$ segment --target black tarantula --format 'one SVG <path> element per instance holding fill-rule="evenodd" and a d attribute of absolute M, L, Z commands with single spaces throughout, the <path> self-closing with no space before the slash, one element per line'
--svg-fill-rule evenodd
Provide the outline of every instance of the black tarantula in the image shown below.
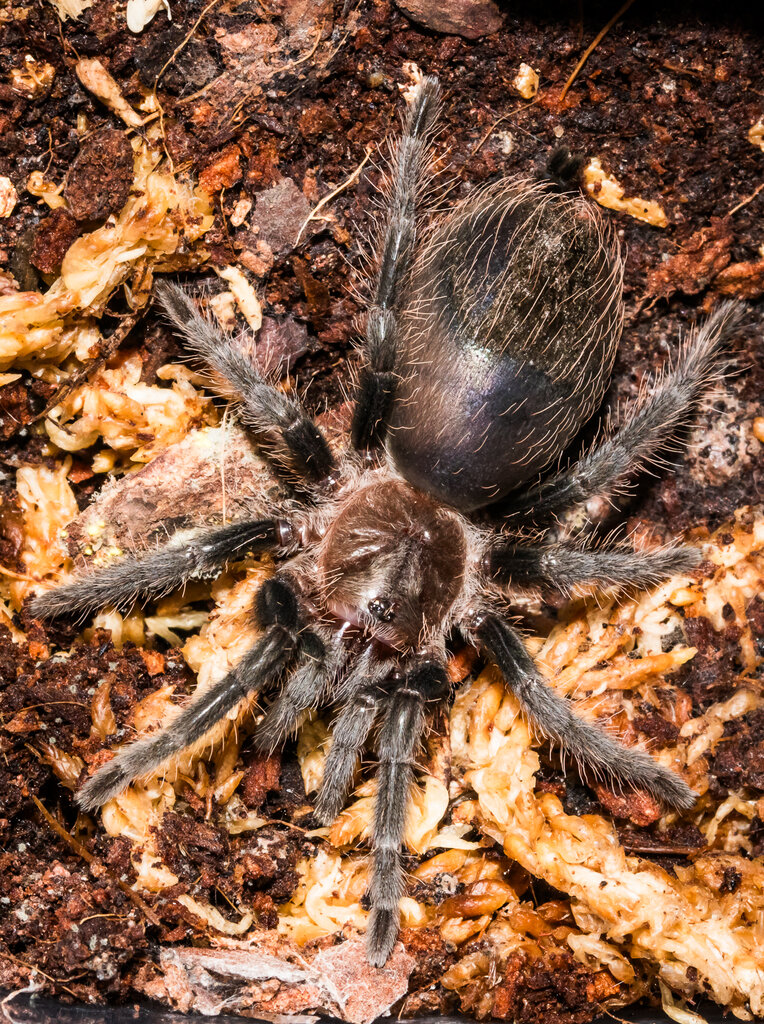
<path fill-rule="evenodd" d="M 381 968 L 395 945 L 404 875 L 401 847 L 408 797 L 428 709 L 449 696 L 445 645 L 457 633 L 495 662 L 535 729 L 569 753 L 581 769 L 647 791 L 672 808 L 689 809 L 695 795 L 680 777 L 574 714 L 569 703 L 547 685 L 503 607 L 518 588 L 555 588 L 566 592 L 578 585 L 646 587 L 697 564 L 697 552 L 682 546 L 650 552 L 566 544 L 550 531 L 566 514 L 595 496 L 611 495 L 630 473 L 659 460 L 719 372 L 719 349 L 739 319 L 738 306 L 724 305 L 707 320 L 624 423 L 570 467 L 537 480 L 596 410 L 608 381 L 622 325 L 622 264 L 616 243 L 593 203 L 562 180 L 503 180 L 473 192 L 450 212 L 422 224 L 421 202 L 440 99 L 438 80 L 424 77 L 413 88 L 394 156 L 352 423 L 352 451 L 335 458 L 320 431 L 299 404 L 261 377 L 248 359 L 177 286 L 161 285 L 158 298 L 174 327 L 238 397 L 240 414 L 278 470 L 291 476 L 292 493 L 271 516 L 212 528 L 137 557 L 130 557 L 36 598 L 32 610 L 42 617 L 130 605 L 138 596 L 156 597 L 251 553 L 271 551 L 280 565 L 257 595 L 253 612 L 262 634 L 237 667 L 156 734 L 126 746 L 88 781 L 76 798 L 81 808 L 94 809 L 205 735 L 222 717 L 254 693 L 274 692 L 253 742 L 270 751 L 292 734 L 308 709 L 331 705 L 337 712 L 315 815 L 327 824 L 342 810 L 362 753 L 374 726 L 378 761 L 367 948 L 369 963 Z M 484 508 L 510 496 L 500 509 L 504 529 L 491 528 Z M 570 157 L 556 154 L 551 171 L 570 172 Z"/>

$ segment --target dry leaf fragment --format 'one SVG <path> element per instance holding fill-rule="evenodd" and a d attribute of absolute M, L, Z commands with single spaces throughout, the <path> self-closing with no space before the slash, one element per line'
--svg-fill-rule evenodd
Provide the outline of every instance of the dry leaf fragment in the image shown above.
<path fill-rule="evenodd" d="M 129 297 L 136 308 L 148 299 L 152 273 L 170 263 L 174 270 L 194 256 L 186 255 L 191 245 L 211 227 L 213 217 L 207 196 L 170 173 L 158 153 L 142 142 L 135 152 L 132 193 L 116 220 L 109 220 L 101 227 L 76 239 L 64 256 L 60 275 L 46 293 L 29 292 L 0 296 L 0 370 L 38 360 L 59 361 L 74 350 L 79 358 L 87 358 L 91 348 L 99 343 L 98 332 L 85 317 L 98 314 L 118 286 L 133 281 Z M 175 256 L 181 250 L 182 262 Z M 72 323 L 75 313 L 80 318 Z"/>
<path fill-rule="evenodd" d="M 100 60 L 93 58 L 83 58 L 76 63 L 75 70 L 82 85 L 92 93 L 131 128 L 139 128 L 144 124 L 144 120 L 128 103 L 125 99 L 116 80 L 110 75 Z"/>
<path fill-rule="evenodd" d="M 16 190 L 10 178 L 4 176 L 0 176 L 0 218 L 5 218 L 9 217 L 15 207 L 18 197 Z"/>
<path fill-rule="evenodd" d="M 52 65 L 45 62 L 39 62 L 30 54 L 26 54 L 24 58 L 24 66 L 11 69 L 10 77 L 12 90 L 29 99 L 33 99 L 44 93 L 52 84 L 56 71 Z"/>
<path fill-rule="evenodd" d="M 69 18 L 76 20 L 81 16 L 84 11 L 92 6 L 94 0 L 48 0 L 57 11 L 62 21 L 66 21 Z"/>
<path fill-rule="evenodd" d="M 666 215 L 659 203 L 639 198 L 625 198 L 624 189 L 612 175 L 606 174 L 599 159 L 595 157 L 583 171 L 585 189 L 599 205 L 612 210 L 625 213 L 639 220 L 660 228 L 665 228 L 669 224 Z"/>
<path fill-rule="evenodd" d="M 65 200 L 61 194 L 63 192 L 64 182 L 57 186 L 45 178 L 42 171 L 37 170 L 30 173 L 29 177 L 26 184 L 26 190 L 31 194 L 43 200 L 50 209 L 54 210 L 62 207 L 66 205 Z"/>
<path fill-rule="evenodd" d="M 237 267 L 229 266 L 217 270 L 218 275 L 229 283 L 231 291 L 239 308 L 253 331 L 258 332 L 262 325 L 262 308 L 253 287 L 242 272 Z"/>

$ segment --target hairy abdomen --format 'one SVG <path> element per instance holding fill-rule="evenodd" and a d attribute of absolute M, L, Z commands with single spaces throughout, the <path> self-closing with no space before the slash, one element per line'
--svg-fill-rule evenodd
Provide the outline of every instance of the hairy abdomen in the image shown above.
<path fill-rule="evenodd" d="M 611 369 L 622 321 L 621 264 L 615 243 L 604 229 L 595 205 L 578 195 L 560 193 L 544 183 L 503 182 L 482 190 L 429 231 L 413 271 L 402 319 L 401 377 L 392 411 L 388 447 L 396 467 L 409 482 L 465 511 L 492 503 L 543 469 L 563 450 L 600 401 Z"/>

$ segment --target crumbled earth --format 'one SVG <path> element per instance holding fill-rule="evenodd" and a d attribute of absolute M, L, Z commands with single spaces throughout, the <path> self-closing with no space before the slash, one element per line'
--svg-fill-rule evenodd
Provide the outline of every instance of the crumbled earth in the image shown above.
<path fill-rule="evenodd" d="M 587 44 L 613 14 L 612 4 L 587 5 L 581 22 L 574 6 L 453 0 L 436 5 L 382 0 L 279 0 L 268 4 L 171 0 L 172 22 L 161 10 L 139 35 L 128 32 L 123 0 L 97 0 L 77 18 L 60 21 L 54 4 L 12 0 L 0 13 L 0 175 L 14 183 L 18 201 L 0 223 L 0 296 L 47 287 L 72 242 L 119 211 L 130 192 L 132 130 L 79 82 L 74 66 L 80 58 L 100 59 L 133 109 L 161 114 L 165 152 L 213 196 L 215 217 L 197 276 L 212 293 L 223 289 L 215 270 L 242 267 L 264 301 L 266 350 L 291 369 L 310 409 L 318 414 L 340 406 L 363 305 L 363 267 L 385 142 L 397 128 L 407 61 L 441 78 L 445 94 L 443 131 L 438 142 L 451 199 L 501 175 L 533 172 L 559 143 L 602 161 L 627 194 L 660 202 L 669 225 L 661 230 L 624 215 L 609 214 L 626 256 L 626 323 L 605 413 L 635 398 L 648 375 L 676 353 L 680 337 L 721 297 L 739 296 L 750 303 L 749 325 L 732 353 L 739 372 L 704 403 L 691 451 L 675 469 L 642 481 L 627 507 L 630 529 L 658 540 L 715 527 L 762 499 L 762 444 L 752 431 L 764 391 L 761 315 L 764 290 L 762 152 L 747 136 L 762 114 L 760 83 L 764 44 L 750 11 L 722 20 L 711 6 L 636 4 L 603 38 L 563 99 L 563 86 Z M 73 805 L 72 792 L 109 745 L 124 739 L 130 708 L 161 686 L 174 686 L 173 700 L 193 691 L 193 675 L 177 651 L 158 640 L 152 649 L 114 645 L 107 630 L 74 645 L 75 627 L 42 628 L 21 614 L 13 622 L 27 637 L 20 644 L 0 625 L 0 990 L 22 988 L 32 975 L 62 1000 L 121 1001 L 159 992 L 157 947 L 208 947 L 207 926 L 178 897 L 191 896 L 234 922 L 242 905 L 268 930 L 297 885 L 296 863 L 315 850 L 309 807 L 293 748 L 265 760 L 243 743 L 239 793 L 246 808 L 269 820 L 256 834 L 229 835 L 190 786 L 157 830 L 156 844 L 178 885 L 135 902 L 125 890 L 136 876 L 127 840 L 107 837 Z M 460 1012 L 534 1024 L 584 1024 L 620 992 L 611 974 L 590 968 L 549 941 L 536 958 L 513 953 L 489 985 L 482 970 L 468 983 L 470 965 L 488 956 L 478 937 L 457 951 L 433 929 L 410 929 L 402 937 L 414 964 L 405 1014 Z M 680 722 L 733 695 L 740 672 L 740 632 L 696 617 L 683 622 L 684 639 L 699 651 L 681 671 L 678 687 L 640 708 L 631 726 L 656 749 L 672 744 Z M 0 572 L 22 573 L 23 520 L 14 483 L 17 468 L 51 461 L 38 420 L 60 383 L 22 369 L 0 388 Z M 661 832 L 654 807 L 581 783 L 550 754 L 538 776 L 538 790 L 558 794 L 569 814 L 611 814 L 624 847 L 673 871 L 701 852 L 705 838 L 687 821 Z M 728 724 L 708 766 L 710 796 L 720 801 L 741 788 L 764 795 L 764 713 L 755 710 Z M 179 344 L 151 310 L 121 344 L 140 353 L 145 384 L 179 355 Z M 560 894 L 526 878 L 527 897 L 543 920 L 569 922 L 570 906 Z M 105 480 L 76 458 L 70 478 L 81 510 L 93 502 Z M 68 208 L 49 208 L 26 188 L 33 171 L 61 189 Z M 512 85 L 524 61 L 540 75 L 539 93 L 530 103 Z M 92 711 L 98 690 L 111 706 L 117 729 L 106 737 Z M 316 204 L 353 175 L 370 152 L 364 171 L 305 223 Z M 764 821 L 752 823 L 750 857 L 764 856 Z M 35 799 L 76 839 L 72 846 L 51 829 Z M 764 602 L 746 609 L 762 647 Z M 113 331 L 127 308 L 117 295 L 105 315 Z M 731 867 L 720 874 L 719 892 L 735 893 L 739 880 Z M 429 899 L 440 904 L 454 894 L 431 882 Z M 441 981 L 460 969 L 464 976 L 450 987 Z M 36 75 L 20 78 L 28 54 Z M 559 610 L 544 606 L 546 622 Z"/>

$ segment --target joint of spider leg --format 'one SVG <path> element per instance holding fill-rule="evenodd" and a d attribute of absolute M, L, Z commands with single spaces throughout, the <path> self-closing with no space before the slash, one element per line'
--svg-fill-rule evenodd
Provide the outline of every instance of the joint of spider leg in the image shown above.
<path fill-rule="evenodd" d="M 303 539 L 290 521 L 283 519 L 278 519 L 275 523 L 275 532 L 278 545 L 281 550 L 288 551 L 303 542 Z"/>
<path fill-rule="evenodd" d="M 339 469 L 334 468 L 314 484 L 313 489 L 318 494 L 323 497 L 329 497 L 337 492 L 340 488 L 343 482 L 342 475 Z"/>
<path fill-rule="evenodd" d="M 467 631 L 472 632 L 480 629 L 486 621 L 487 613 L 484 609 L 473 606 L 469 606 L 462 615 L 461 624 Z"/>
<path fill-rule="evenodd" d="M 496 549 L 495 547 L 491 547 L 482 554 L 479 563 L 479 570 L 481 574 L 490 580 L 496 579 L 500 574 L 500 569 L 494 564 Z"/>

